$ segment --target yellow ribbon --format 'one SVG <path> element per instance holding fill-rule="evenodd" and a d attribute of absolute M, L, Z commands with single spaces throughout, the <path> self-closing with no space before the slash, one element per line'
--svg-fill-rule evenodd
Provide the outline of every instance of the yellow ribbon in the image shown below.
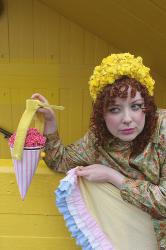
<path fill-rule="evenodd" d="M 43 133 L 44 127 L 44 117 L 42 113 L 35 114 L 37 113 L 35 112 L 40 108 L 50 108 L 59 110 L 63 110 L 64 108 L 63 106 L 59 106 L 47 104 L 39 101 L 39 100 L 28 99 L 27 101 L 26 99 L 26 108 L 20 120 L 16 133 L 16 135 L 12 157 L 17 160 L 21 160 L 22 156 L 23 149 L 27 132 L 27 131 L 34 116 L 36 114 L 35 121 L 35 127 L 42 133 Z"/>

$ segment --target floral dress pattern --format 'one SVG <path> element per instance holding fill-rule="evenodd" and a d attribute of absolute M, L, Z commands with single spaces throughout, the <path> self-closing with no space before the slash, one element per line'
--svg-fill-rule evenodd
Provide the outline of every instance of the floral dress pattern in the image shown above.
<path fill-rule="evenodd" d="M 48 166 L 56 171 L 65 173 L 72 168 L 78 166 L 85 166 L 93 164 L 103 164 L 109 167 L 112 167 L 126 176 L 126 180 L 120 190 L 121 196 L 125 201 L 138 207 L 142 210 L 150 214 L 151 216 L 158 244 L 160 250 L 166 249 L 166 110 L 159 109 L 156 113 L 158 120 L 156 128 L 152 137 L 148 144 L 145 148 L 143 152 L 134 158 L 129 159 L 130 153 L 130 142 L 123 142 L 118 139 L 112 140 L 106 148 L 98 147 L 95 144 L 95 137 L 90 130 L 85 135 L 85 136 L 75 143 L 65 147 L 61 142 L 58 133 L 50 134 L 47 136 L 46 149 L 45 148 L 46 155 L 44 160 Z"/>

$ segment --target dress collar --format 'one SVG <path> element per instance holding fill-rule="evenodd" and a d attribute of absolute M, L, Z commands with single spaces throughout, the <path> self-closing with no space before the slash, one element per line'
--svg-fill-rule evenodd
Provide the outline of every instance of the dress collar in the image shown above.
<path fill-rule="evenodd" d="M 109 148 L 109 149 L 117 151 L 126 150 L 130 148 L 131 148 L 132 142 L 124 141 L 123 141 L 116 137 L 114 137 L 110 139 L 108 144 Z"/>

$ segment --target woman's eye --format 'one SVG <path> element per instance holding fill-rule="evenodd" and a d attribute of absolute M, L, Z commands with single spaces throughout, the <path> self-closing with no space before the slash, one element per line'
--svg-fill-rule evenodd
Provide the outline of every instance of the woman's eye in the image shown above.
<path fill-rule="evenodd" d="M 136 111 L 142 109 L 143 105 L 144 104 L 134 104 L 131 106 L 132 110 Z"/>
<path fill-rule="evenodd" d="M 121 109 L 116 107 L 114 108 L 109 108 L 108 111 L 112 113 L 118 113 L 120 110 Z"/>

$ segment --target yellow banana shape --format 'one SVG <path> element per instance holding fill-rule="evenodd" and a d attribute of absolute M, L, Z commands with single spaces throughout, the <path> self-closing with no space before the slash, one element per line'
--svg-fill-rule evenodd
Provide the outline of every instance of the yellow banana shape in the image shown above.
<path fill-rule="evenodd" d="M 42 133 L 43 133 L 44 125 L 44 118 L 43 114 L 36 114 L 36 113 L 36 111 L 40 108 L 50 108 L 55 109 L 62 110 L 65 108 L 62 106 L 50 105 L 39 101 L 39 100 L 28 99 L 27 101 L 26 99 L 26 108 L 21 118 L 16 132 L 16 136 L 14 146 L 12 157 L 17 160 L 21 160 L 22 156 L 23 149 L 27 132 L 28 129 L 33 118 L 35 114 L 35 127 Z"/>

